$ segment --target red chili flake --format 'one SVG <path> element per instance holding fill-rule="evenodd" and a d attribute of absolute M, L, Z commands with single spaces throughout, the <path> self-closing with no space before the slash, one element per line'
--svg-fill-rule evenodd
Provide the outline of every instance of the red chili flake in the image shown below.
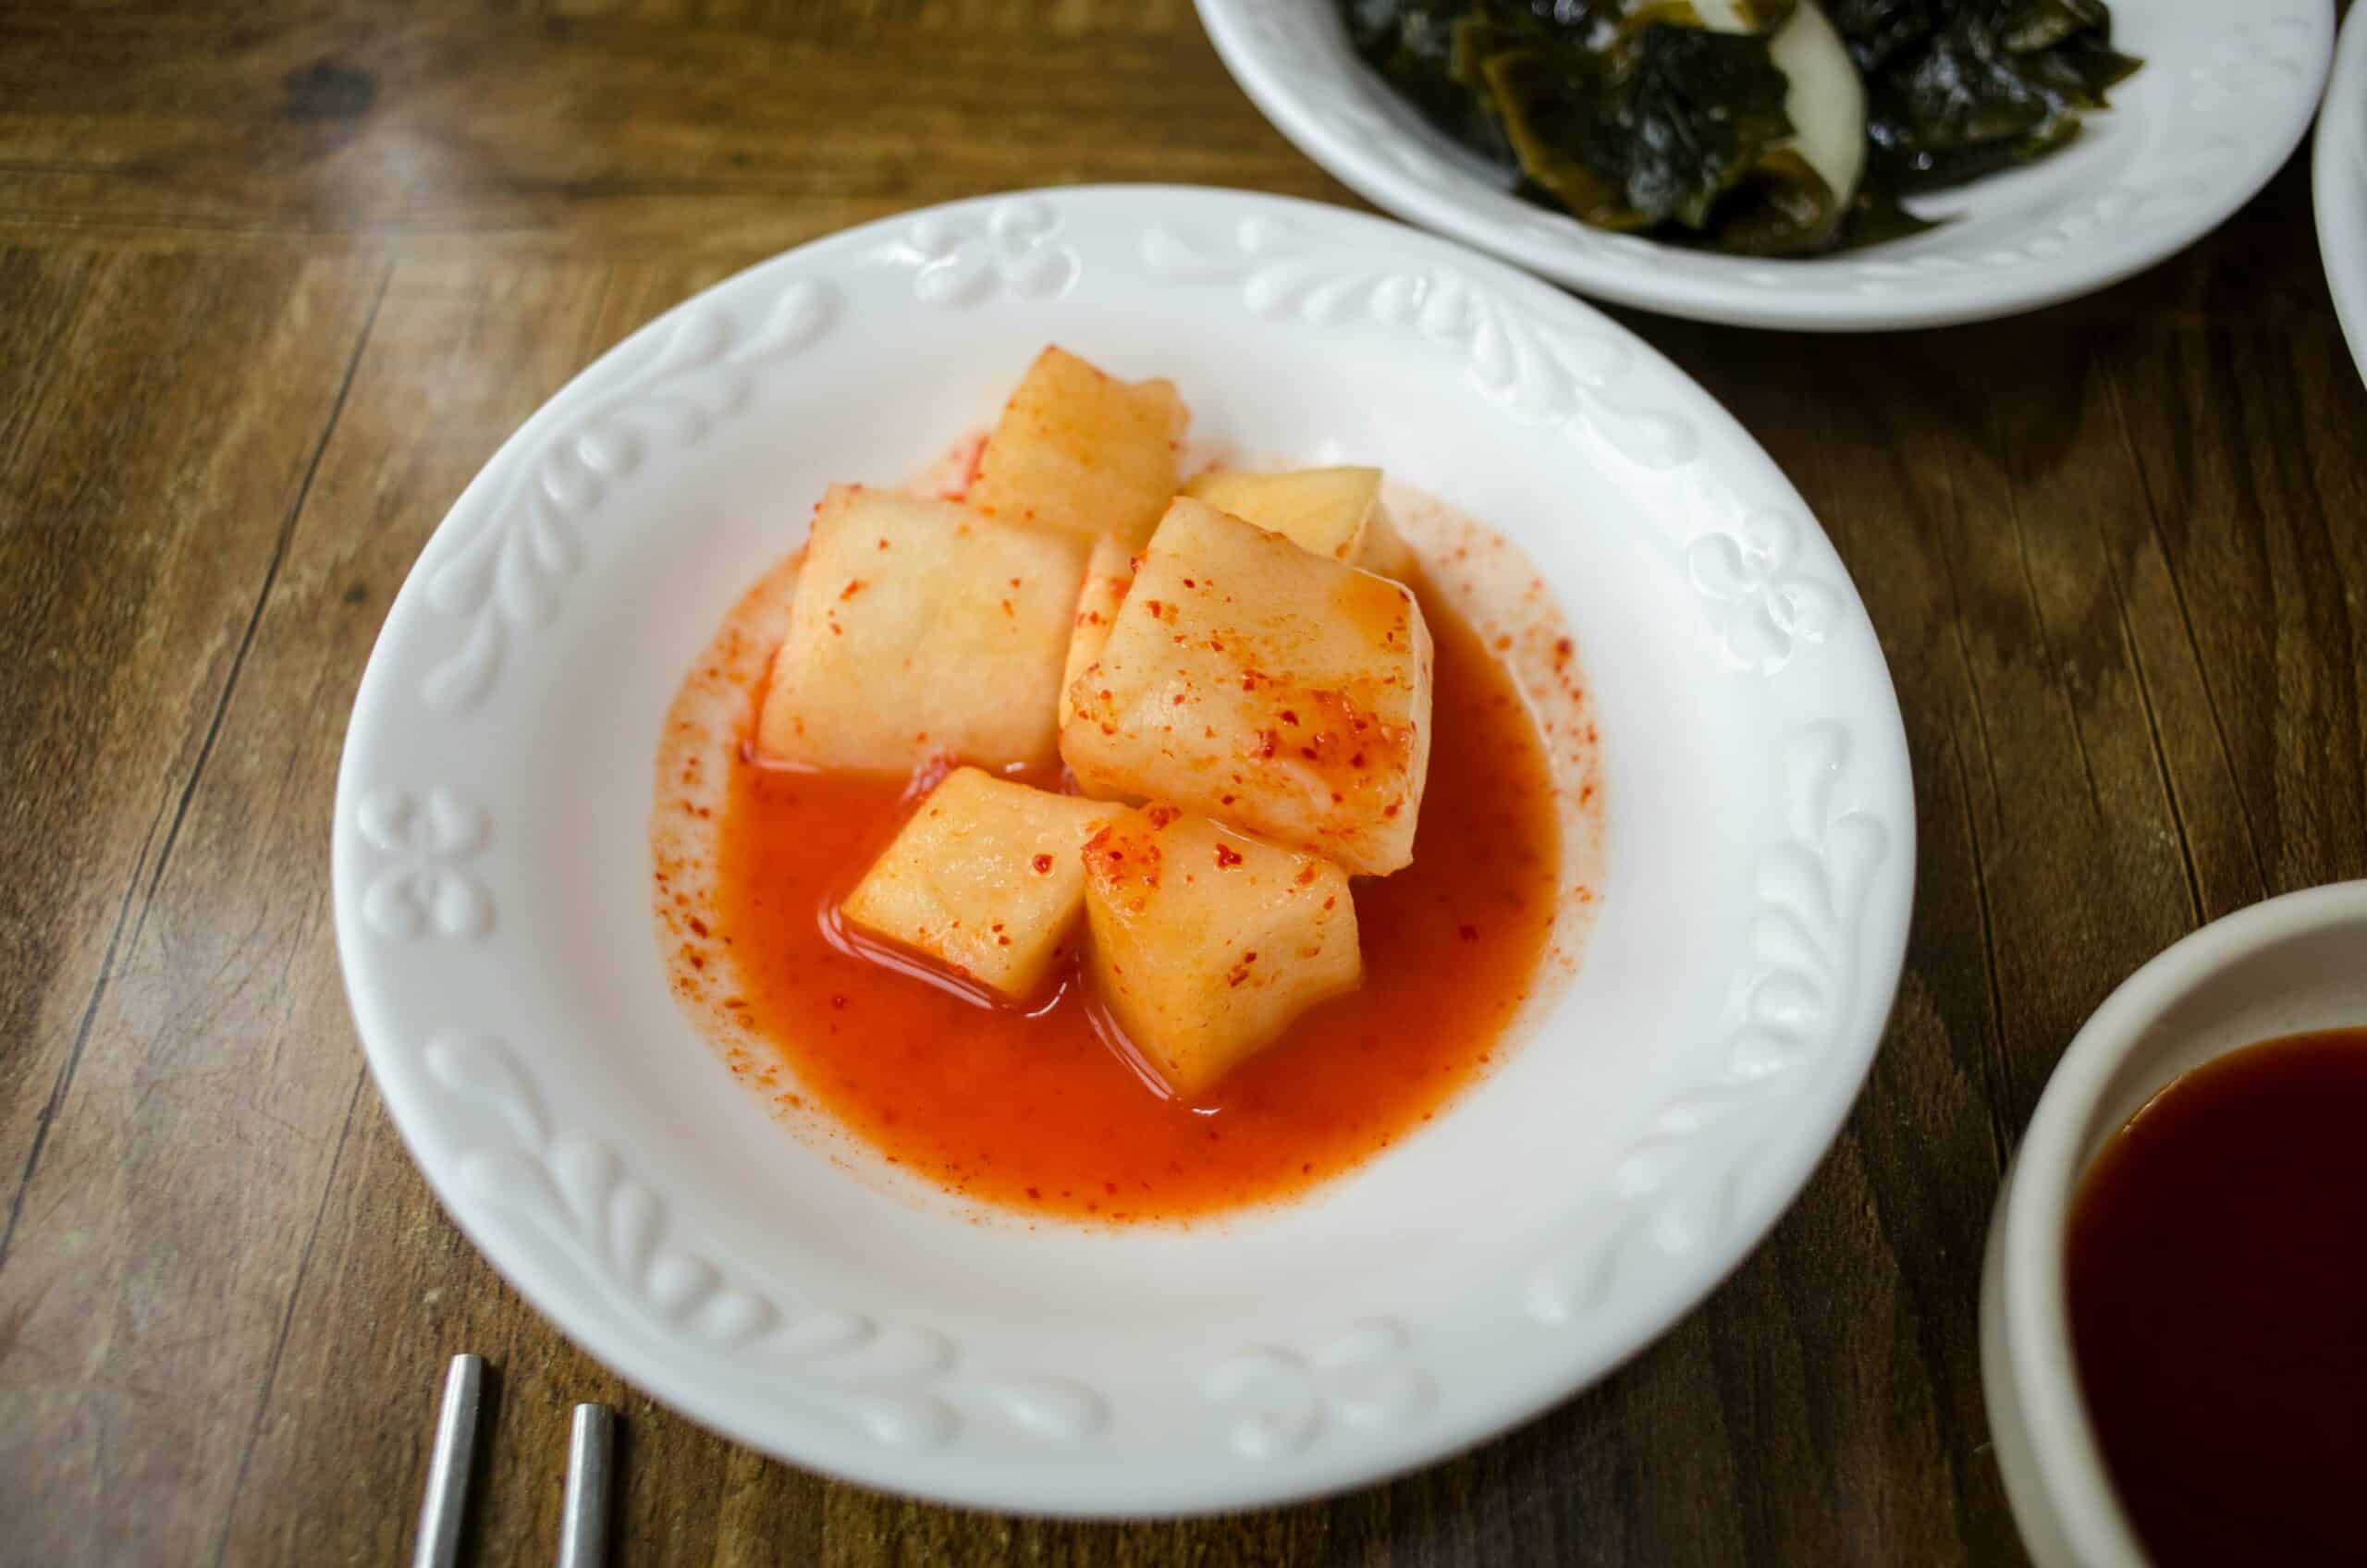
<path fill-rule="evenodd" d="M 1393 802 L 1383 808 L 1383 815 L 1387 818 L 1392 818 L 1399 814 L 1401 802 Z"/>
<path fill-rule="evenodd" d="M 1234 803 L 1236 797 L 1229 793 L 1220 796 L 1220 803 L 1229 805 Z"/>
<path fill-rule="evenodd" d="M 1271 758 L 1279 748 L 1279 737 L 1275 731 L 1269 729 L 1259 732 L 1259 747 L 1256 754 L 1261 758 Z"/>
<path fill-rule="evenodd" d="M 687 921 L 688 925 L 697 936 L 704 937 L 709 935 L 709 930 L 703 921 L 695 917 L 692 917 Z"/>
<path fill-rule="evenodd" d="M 1322 906 L 1323 910 L 1328 912 L 1336 905 L 1336 896 L 1331 896 L 1326 899 Z"/>
<path fill-rule="evenodd" d="M 1040 875 L 1049 875 L 1053 867 L 1053 857 L 1048 853 L 1037 853 L 1031 863 L 1034 871 Z"/>
<path fill-rule="evenodd" d="M 1462 940 L 1468 942 L 1476 942 L 1478 938 L 1478 933 L 1476 927 L 1466 924 L 1459 926 L 1459 935 Z"/>
<path fill-rule="evenodd" d="M 1227 867 L 1241 864 L 1243 857 L 1228 846 L 1220 843 L 1215 850 L 1216 864 L 1220 867 Z"/>
<path fill-rule="evenodd" d="M 1360 751 L 1352 754 L 1349 760 L 1349 764 L 1352 767 L 1361 769 L 1367 766 L 1367 760 L 1364 753 Z"/>
<path fill-rule="evenodd" d="M 1000 603 L 1001 611 L 1008 617 L 1016 615 L 1012 601 L 1004 598 Z"/>
<path fill-rule="evenodd" d="M 1295 878 L 1296 883 L 1303 886 L 1314 881 L 1318 874 L 1317 866 L 1311 863 L 1302 866 Z"/>
<path fill-rule="evenodd" d="M 879 551 L 887 551 L 889 547 L 889 542 L 886 537 L 878 538 L 877 546 Z"/>
<path fill-rule="evenodd" d="M 851 579 L 846 584 L 838 598 L 842 602 L 850 599 L 864 589 L 865 583 L 860 579 Z"/>
<path fill-rule="evenodd" d="M 835 1010 L 844 1010 L 848 1004 L 848 998 L 843 995 L 834 995 L 829 998 L 830 1006 Z"/>
<path fill-rule="evenodd" d="M 1187 578 L 1183 580 L 1184 586 L 1188 588 L 1196 588 L 1197 585 L 1196 580 Z"/>
<path fill-rule="evenodd" d="M 1280 717 L 1285 723 L 1294 727 L 1299 725 L 1300 721 L 1294 710 L 1285 709 L 1281 712 Z"/>
<path fill-rule="evenodd" d="M 1023 580 L 1020 578 L 1011 578 L 1009 582 L 1010 586 L 1015 589 L 1022 587 Z"/>

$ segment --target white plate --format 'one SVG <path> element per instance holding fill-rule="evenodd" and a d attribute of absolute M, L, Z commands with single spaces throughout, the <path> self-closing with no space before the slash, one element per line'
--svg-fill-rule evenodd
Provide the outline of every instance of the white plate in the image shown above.
<path fill-rule="evenodd" d="M 1351 53 L 1333 0 L 1196 0 L 1203 22 L 1230 70 L 1264 115 L 1307 155 L 1376 204 L 1605 300 L 1694 319 L 1800 330 L 1870 330 L 1989 319 L 2059 301 L 2109 285 L 2172 254 L 2216 227 L 2261 189 L 2307 130 L 2332 50 L 2332 6 L 2321 0 L 2116 0 L 2116 43 L 2148 64 L 2112 93 L 2113 111 L 2091 116 L 2079 141 L 2055 158 L 1912 204 L 1920 214 L 1956 220 L 1911 239 L 1828 258 L 1774 261 L 1712 254 L 1600 231 L 1513 196 L 1490 169 L 1421 119 Z"/>
<path fill-rule="evenodd" d="M 340 954 L 372 1072 L 438 1197 L 495 1265 L 563 1331 L 639 1386 L 717 1430 L 820 1471 L 949 1501 L 1056 1513 L 1125 1514 L 1243 1508 L 1352 1486 L 1459 1450 L 1598 1378 L 1699 1300 L 1773 1222 L 1831 1141 L 1869 1065 L 1901 966 L 1912 878 L 1913 806 L 1901 725 L 1882 653 L 1841 564 L 1784 477 L 1705 393 L 1622 329 L 1541 283 L 1396 225 L 1316 205 L 1215 190 L 1139 188 L 1018 193 L 883 221 L 777 257 L 669 312 L 586 371 L 517 433 L 457 503 L 395 603 L 360 692 L 339 778 L 333 875 Z M 1202 435 L 1325 460 L 1372 459 L 1513 534 L 1576 628 L 1603 734 L 1607 866 L 1585 966 L 1520 1050 L 1424 1133 L 1300 1205 L 1186 1231 L 1100 1231 L 972 1218 L 926 1194 L 853 1177 L 774 1123 L 676 1011 L 652 940 L 645 831 L 657 729 L 679 680 L 739 591 L 790 545 L 826 481 L 896 478 L 984 418 L 1047 340 L 1183 387 Z"/>
<path fill-rule="evenodd" d="M 2313 202 L 2321 251 L 2337 315 L 2361 375 L 2367 377 L 2367 23 L 2356 10 L 2346 25 L 2320 116 L 2313 151 Z"/>

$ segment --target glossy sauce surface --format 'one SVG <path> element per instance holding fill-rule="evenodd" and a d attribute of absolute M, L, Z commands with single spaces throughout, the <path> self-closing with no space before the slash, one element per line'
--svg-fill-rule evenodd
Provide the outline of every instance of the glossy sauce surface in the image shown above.
<path fill-rule="evenodd" d="M 2367 1513 L 2358 1491 L 2367 1474 L 2367 1028 L 2269 1040 L 2211 1061 L 2167 1085 L 2105 1146 L 2081 1184 L 2067 1228 L 2067 1290 L 2082 1390 L 2120 1499 L 2158 1568 L 2248 1563 L 2367 1563 Z"/>
<path fill-rule="evenodd" d="M 1360 991 L 1320 1004 L 1195 1106 L 1162 1097 L 1096 1032 L 1073 960 L 1059 986 L 1023 1009 L 981 1003 L 847 950 L 830 937 L 828 913 L 893 836 L 911 804 L 907 780 L 735 765 L 718 839 L 715 907 L 740 969 L 745 1019 L 783 1058 L 790 1073 L 754 1079 L 791 1109 L 820 1110 L 895 1161 L 968 1196 L 1028 1211 L 1102 1221 L 1177 1219 L 1292 1195 L 1365 1159 L 1417 1129 L 1493 1060 L 1503 1027 L 1527 999 L 1556 914 L 1559 826 L 1551 776 L 1534 724 L 1507 670 L 1452 609 L 1425 591 L 1422 606 L 1437 644 L 1433 751 L 1412 867 L 1354 887 L 1367 977 Z"/>

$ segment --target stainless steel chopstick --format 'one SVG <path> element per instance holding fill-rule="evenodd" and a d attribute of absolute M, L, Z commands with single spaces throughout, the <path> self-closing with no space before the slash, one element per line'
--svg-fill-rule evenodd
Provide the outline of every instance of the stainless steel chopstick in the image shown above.
<path fill-rule="evenodd" d="M 445 1380 L 425 1490 L 421 1506 L 411 1562 L 413 1568 L 458 1568 L 460 1540 L 480 1414 L 484 1362 L 478 1355 L 464 1354 L 454 1357 Z"/>
<path fill-rule="evenodd" d="M 607 1536 L 614 1415 L 610 1407 L 581 1403 L 574 1407 L 564 1496 L 558 1568 L 604 1568 L 607 1555 Z"/>

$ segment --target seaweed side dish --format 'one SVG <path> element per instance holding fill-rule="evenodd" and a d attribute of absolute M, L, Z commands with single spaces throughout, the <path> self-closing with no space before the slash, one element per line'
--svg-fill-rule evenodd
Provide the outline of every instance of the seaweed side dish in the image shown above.
<path fill-rule="evenodd" d="M 1904 212 L 1900 198 L 1963 184 L 2059 151 L 2140 62 L 2113 48 L 2111 12 L 2102 0 L 1337 0 L 1357 53 L 1430 121 L 1514 177 L 1522 194 L 1600 227 L 1754 256 L 1806 255 L 1871 243 L 1929 227 Z"/>

